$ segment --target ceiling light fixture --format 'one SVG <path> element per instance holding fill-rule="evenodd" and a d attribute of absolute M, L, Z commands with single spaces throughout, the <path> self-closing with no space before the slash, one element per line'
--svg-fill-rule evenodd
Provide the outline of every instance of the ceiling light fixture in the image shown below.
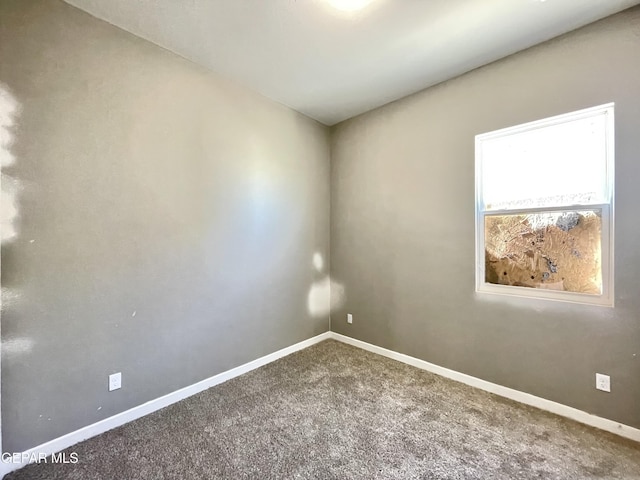
<path fill-rule="evenodd" d="M 334 8 L 342 11 L 349 12 L 360 10 L 368 6 L 373 0 L 327 0 L 330 5 Z"/>

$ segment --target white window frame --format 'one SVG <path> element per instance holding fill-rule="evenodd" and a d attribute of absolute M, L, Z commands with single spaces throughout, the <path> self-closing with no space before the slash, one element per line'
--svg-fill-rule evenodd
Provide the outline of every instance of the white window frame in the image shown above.
<path fill-rule="evenodd" d="M 613 307 L 614 303 L 614 159 L 615 152 L 614 143 L 614 103 L 607 104 L 581 110 L 544 119 L 475 136 L 475 165 L 476 213 L 476 292 L 481 294 L 485 293 L 552 300 Z M 589 203 L 574 205 L 496 210 L 487 210 L 483 202 L 484 197 L 482 188 L 483 170 L 482 146 L 485 141 L 581 119 L 605 114 L 605 134 L 606 148 L 604 190 L 605 194 L 604 203 Z M 562 211 L 601 210 L 601 246 L 602 294 L 598 295 L 518 286 L 492 284 L 485 282 L 485 217 L 490 216 Z"/>

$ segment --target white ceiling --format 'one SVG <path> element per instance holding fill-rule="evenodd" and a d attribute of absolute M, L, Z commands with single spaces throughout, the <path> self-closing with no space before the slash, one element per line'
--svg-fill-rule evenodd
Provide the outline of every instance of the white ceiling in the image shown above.
<path fill-rule="evenodd" d="M 351 12 L 338 10 L 330 4 L 336 0 L 65 0 L 76 7 L 191 60 L 326 124 L 331 125 L 589 23 L 637 4 L 640 0 L 359 0 L 370 4 L 363 9 Z"/>

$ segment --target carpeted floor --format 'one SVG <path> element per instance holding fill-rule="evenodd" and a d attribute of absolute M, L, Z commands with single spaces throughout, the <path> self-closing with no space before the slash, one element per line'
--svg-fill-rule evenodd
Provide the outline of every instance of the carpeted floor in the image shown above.
<path fill-rule="evenodd" d="M 33 464 L 9 475 L 5 479 L 123 480 L 198 479 L 375 479 L 640 479 L 640 444 L 498 397 L 335 341 L 327 341 L 294 354 L 131 423 L 67 449 L 78 454 L 78 464 Z"/>

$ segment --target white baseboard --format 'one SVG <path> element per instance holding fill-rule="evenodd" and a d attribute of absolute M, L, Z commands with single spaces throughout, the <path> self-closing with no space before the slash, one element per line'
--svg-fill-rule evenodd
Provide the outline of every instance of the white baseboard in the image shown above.
<path fill-rule="evenodd" d="M 331 338 L 330 332 L 324 333 L 282 349 L 247 363 L 216 375 L 143 404 L 52 440 L 16 455 L 20 457 L 20 461 L 15 462 L 6 462 L 4 458 L 0 461 L 0 479 L 8 473 L 23 467 L 39 458 L 59 452 L 80 442 L 103 433 L 137 419 L 201 392 L 207 389 L 265 365 L 290 354 Z"/>
<path fill-rule="evenodd" d="M 640 442 L 640 429 L 636 428 L 594 415 L 575 408 L 490 382 L 462 373 L 439 366 L 428 362 L 343 335 L 330 331 L 330 338 L 413 366 L 494 394 L 562 416 L 576 421 L 635 441 Z"/>

